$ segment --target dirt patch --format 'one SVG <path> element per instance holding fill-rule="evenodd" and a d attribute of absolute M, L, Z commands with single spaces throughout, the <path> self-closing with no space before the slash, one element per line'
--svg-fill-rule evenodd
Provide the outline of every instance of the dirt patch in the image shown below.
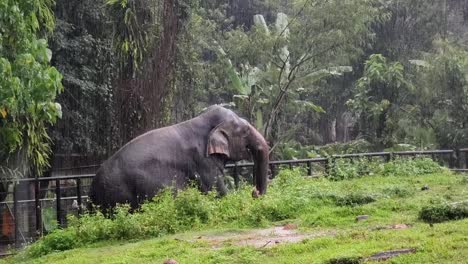
<path fill-rule="evenodd" d="M 287 225 L 273 227 L 264 229 L 257 229 L 245 231 L 227 232 L 222 234 L 201 236 L 194 237 L 194 240 L 189 240 L 189 242 L 194 242 L 195 240 L 208 242 L 213 248 L 217 249 L 222 247 L 227 244 L 238 246 L 252 246 L 256 248 L 260 248 L 271 247 L 279 244 L 288 243 L 297 243 L 307 239 L 311 239 L 329 236 L 335 236 L 338 232 L 335 230 L 329 230 L 313 232 L 299 232 L 297 224 L 285 224 Z M 392 225 L 371 228 L 371 230 L 394 230 L 411 228 L 411 225 L 403 224 L 396 224 Z"/>
<path fill-rule="evenodd" d="M 292 224 L 288 224 L 284 226 L 275 227 L 264 229 L 258 229 L 239 234 L 227 234 L 212 236 L 199 237 L 197 238 L 209 242 L 214 248 L 218 248 L 227 243 L 238 246 L 251 246 L 258 248 L 270 247 L 278 244 L 287 243 L 295 243 L 300 242 L 306 239 L 311 239 L 326 236 L 331 236 L 335 235 L 335 231 L 325 231 L 313 233 L 301 233 L 297 231 L 297 225 Z"/>

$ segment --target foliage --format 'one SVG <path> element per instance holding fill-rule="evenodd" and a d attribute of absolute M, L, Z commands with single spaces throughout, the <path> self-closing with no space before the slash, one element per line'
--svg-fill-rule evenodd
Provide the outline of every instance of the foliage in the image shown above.
<path fill-rule="evenodd" d="M 51 130 L 51 137 L 54 142 L 54 153 L 76 153 L 87 156 L 89 160 L 97 155 L 106 155 L 108 151 L 117 148 L 116 140 L 111 136 L 116 130 L 114 124 L 116 114 L 112 107 L 113 103 L 113 87 L 117 69 L 111 46 L 111 38 L 112 28 L 108 27 L 108 18 L 105 11 L 105 7 L 101 2 L 92 0 L 82 0 L 77 5 L 77 1 L 58 1 L 55 7 L 56 23 L 56 28 L 49 40 L 50 49 L 54 51 L 52 62 L 63 75 L 63 84 L 66 89 L 56 100 L 63 106 L 63 116 Z M 69 15 L 73 11 L 73 16 Z"/>
<path fill-rule="evenodd" d="M 385 57 L 380 54 L 374 54 L 366 61 L 363 76 L 357 81 L 353 99 L 351 99 L 346 103 L 360 119 L 360 130 L 372 134 L 364 136 L 369 140 L 377 140 L 377 144 L 388 147 L 396 143 L 394 137 L 395 125 L 397 114 L 404 103 L 402 100 L 412 88 L 411 84 L 405 78 L 403 65 L 398 62 L 389 63 Z"/>
<path fill-rule="evenodd" d="M 64 120 L 54 134 L 61 151 L 108 154 L 117 147 L 152 126 L 144 123 L 166 124 L 179 122 L 195 116 L 206 106 L 216 103 L 230 106 L 254 124 L 270 141 L 274 156 L 307 157 L 311 146 L 296 151 L 291 147 L 319 145 L 365 139 L 371 143 L 374 151 L 405 144 L 417 149 L 460 147 L 466 144 L 465 92 L 466 44 L 464 19 L 459 1 L 392 0 L 326 1 L 305 0 L 289 1 L 218 1 L 177 0 L 176 5 L 177 33 L 174 32 L 175 52 L 161 52 L 168 55 L 167 62 L 159 62 L 159 44 L 166 26 L 169 32 L 175 28 L 164 24 L 163 1 L 110 0 L 104 5 L 88 1 L 59 1 L 56 15 L 59 28 L 57 45 L 51 48 L 61 57 L 53 62 L 65 76 L 64 84 L 71 89 L 59 101 L 64 107 Z M 172 74 L 163 74 L 165 68 L 159 65 L 173 66 Z M 344 103 L 353 100 L 356 106 L 348 109 Z M 151 80 L 162 80 L 152 85 L 141 84 Z M 147 96 L 151 89 L 157 98 Z"/>
<path fill-rule="evenodd" d="M 71 249 L 79 246 L 77 243 L 76 236 L 73 230 L 62 230 L 58 229 L 48 234 L 47 243 L 38 243 L 33 246 L 29 249 L 31 256 L 40 256 L 55 251 L 62 251 Z"/>
<path fill-rule="evenodd" d="M 128 64 L 131 69 L 131 72 L 136 72 L 140 67 L 147 50 L 153 34 L 149 35 L 150 31 L 157 30 L 156 32 L 150 32 L 157 36 L 158 36 L 159 27 L 154 25 L 151 20 L 153 16 L 152 12 L 157 11 L 147 7 L 150 5 L 150 1 L 118 0 L 106 0 L 106 4 L 109 10 L 110 15 L 113 19 L 114 29 L 114 42 L 113 44 L 116 50 L 116 53 L 119 58 L 118 60 L 124 69 Z"/>
<path fill-rule="evenodd" d="M 235 91 L 234 100 L 236 107 L 256 125 L 271 142 L 282 141 L 286 131 L 280 131 L 282 121 L 278 118 L 284 113 L 293 120 L 299 113 L 312 111 L 325 112 L 322 108 L 316 105 L 307 95 L 315 89 L 314 85 L 320 80 L 330 76 L 338 76 L 343 72 L 351 71 L 351 67 L 341 66 L 353 56 L 344 56 L 344 51 L 348 49 L 360 50 L 359 41 L 363 41 L 369 37 L 367 25 L 379 19 L 379 10 L 373 6 L 373 1 L 356 1 L 352 2 L 334 1 L 308 1 L 304 2 L 298 1 L 286 7 L 283 11 L 276 14 L 276 21 L 274 25 L 269 26 L 262 15 L 257 15 L 253 18 L 254 24 L 250 30 L 246 31 L 241 28 L 228 31 L 225 38 L 216 38 L 216 46 L 212 49 L 223 62 L 225 69 L 225 73 Z M 328 26 L 324 28 L 320 21 L 324 20 L 324 14 L 336 14 L 335 19 L 327 20 Z M 355 10 L 345 14 L 345 10 Z M 353 27 L 347 27 L 354 23 Z"/>
<path fill-rule="evenodd" d="M 10 154 L 21 148 L 27 148 L 27 156 L 39 174 L 48 166 L 48 158 L 50 154 L 50 139 L 47 133 L 48 125 L 54 124 L 61 115 L 61 106 L 55 102 L 56 97 L 63 89 L 61 82 L 62 76 L 55 68 L 49 65 L 52 54 L 47 47 L 47 41 L 40 38 L 39 30 L 43 28 L 51 30 L 54 24 L 51 8 L 53 1 L 9 1 L 5 0 L 0 2 L 0 26 L 1 30 L 0 39 L 0 90 L 0 155 L 2 162 L 7 159 Z"/>
<path fill-rule="evenodd" d="M 331 170 L 327 177 L 333 180 L 344 180 L 374 175 L 393 176 L 412 175 L 410 174 L 419 175 L 430 174 L 440 172 L 444 170 L 442 167 L 431 159 L 422 157 L 417 157 L 413 159 L 403 158 L 397 158 L 388 162 L 383 163 L 379 160 L 374 159 L 370 160 L 365 158 L 349 160 L 343 159 L 338 159 L 333 162 Z"/>
<path fill-rule="evenodd" d="M 467 73 L 468 65 L 468 48 L 448 41 L 439 40 L 434 43 L 434 52 L 425 56 L 426 65 L 415 68 L 416 73 L 415 82 L 422 88 L 417 91 L 415 95 L 418 99 L 413 109 L 415 118 L 413 123 L 422 123 L 426 129 L 432 130 L 435 138 L 439 145 L 445 148 L 450 147 L 462 146 L 468 144 L 467 132 L 468 116 L 465 114 L 468 109 L 468 77 Z"/>
<path fill-rule="evenodd" d="M 373 145 L 365 140 L 360 139 L 342 143 L 337 143 L 329 144 L 321 146 L 305 145 L 294 141 L 285 142 L 277 145 L 275 151 L 275 159 L 282 160 L 303 159 L 307 158 L 326 157 L 334 155 L 345 154 L 362 153 L 369 152 L 373 151 Z"/>
<path fill-rule="evenodd" d="M 442 204 L 434 204 L 426 206 L 421 209 L 419 213 L 419 218 L 424 221 L 430 223 L 440 223 L 446 221 L 454 220 L 458 220 L 468 218 L 468 203 L 463 203 L 453 204 L 444 203 Z"/>

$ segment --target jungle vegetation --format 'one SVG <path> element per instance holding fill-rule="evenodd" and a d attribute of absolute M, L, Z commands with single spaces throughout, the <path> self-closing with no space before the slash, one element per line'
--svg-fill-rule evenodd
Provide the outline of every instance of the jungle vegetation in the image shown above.
<path fill-rule="evenodd" d="M 191 118 L 207 106 L 215 103 L 229 106 L 254 124 L 270 143 L 273 159 L 311 157 L 321 153 L 320 145 L 333 144 L 327 151 L 344 152 L 363 150 L 452 148 L 468 146 L 468 2 L 464 0 L 349 0 L 292 0 L 204 0 L 103 0 L 0 0 L 0 166 L 12 169 L 12 156 L 23 155 L 40 174 L 47 166 L 52 153 L 76 153 L 89 156 L 106 157 L 129 140 L 145 131 Z"/>

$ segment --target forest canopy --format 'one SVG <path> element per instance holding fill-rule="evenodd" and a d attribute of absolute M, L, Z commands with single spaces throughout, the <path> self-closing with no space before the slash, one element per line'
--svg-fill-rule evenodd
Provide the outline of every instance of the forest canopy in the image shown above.
<path fill-rule="evenodd" d="M 193 0 L 82 0 L 41 0 L 29 1 L 0 0 L 0 123 L 0 156 L 4 158 L 24 146 L 28 147 L 28 156 L 40 172 L 46 167 L 49 152 L 105 157 L 134 137 L 148 130 L 189 119 L 211 104 L 224 104 L 249 120 L 266 137 L 272 149 L 272 158 L 291 158 L 312 157 L 325 151 L 344 152 L 372 150 L 454 148 L 468 145 L 468 2 L 461 0 L 386 0 L 329 0 L 262 0 L 199 1 Z"/>

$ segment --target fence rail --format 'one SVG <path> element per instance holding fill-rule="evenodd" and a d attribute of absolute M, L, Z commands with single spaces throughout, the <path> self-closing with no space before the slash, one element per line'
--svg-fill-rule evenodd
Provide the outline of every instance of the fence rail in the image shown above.
<path fill-rule="evenodd" d="M 76 175 L 57 176 L 47 177 L 25 178 L 15 181 L 13 188 L 13 197 L 12 201 L 8 201 L 0 202 L 0 206 L 6 207 L 14 222 L 14 243 L 18 248 L 22 241 L 24 244 L 28 240 L 24 231 L 19 228 L 19 207 L 25 204 L 34 203 L 34 221 L 29 221 L 34 223 L 34 236 L 29 238 L 32 240 L 43 235 L 43 213 L 42 211 L 44 203 L 55 203 L 56 217 L 56 221 L 60 226 L 64 226 L 64 219 L 62 202 L 72 201 L 76 202 L 77 214 L 81 214 L 83 210 L 84 200 L 89 197 L 83 192 L 84 188 L 83 181 L 91 179 L 96 175 L 93 174 L 80 174 Z M 270 161 L 269 166 L 274 177 L 277 167 L 285 165 L 291 167 L 301 165 L 306 165 L 308 176 L 313 176 L 313 163 L 319 163 L 324 165 L 325 173 L 329 173 L 329 170 L 337 159 L 350 159 L 380 157 L 385 161 L 389 161 L 399 156 L 403 157 L 414 156 L 430 156 L 433 160 L 437 156 L 446 156 L 450 168 L 457 172 L 468 172 L 468 148 L 453 150 L 410 151 L 362 153 L 337 155 L 306 159 L 288 160 Z M 39 198 L 40 186 L 41 182 L 55 182 L 55 198 Z M 249 168 L 255 165 L 251 162 L 237 163 L 227 164 L 225 168 L 233 171 L 236 188 L 239 184 L 240 168 Z M 34 198 L 19 200 L 18 196 L 18 185 L 25 184 L 33 185 L 34 191 Z M 55 172 L 74 171 L 81 169 L 97 169 L 100 165 L 90 165 L 74 168 L 64 168 L 56 169 Z M 75 180 L 75 186 L 67 188 L 61 187 L 61 181 Z M 62 197 L 62 193 L 70 189 L 75 189 L 75 195 L 66 197 Z M 13 203 L 13 210 L 10 209 Z"/>

